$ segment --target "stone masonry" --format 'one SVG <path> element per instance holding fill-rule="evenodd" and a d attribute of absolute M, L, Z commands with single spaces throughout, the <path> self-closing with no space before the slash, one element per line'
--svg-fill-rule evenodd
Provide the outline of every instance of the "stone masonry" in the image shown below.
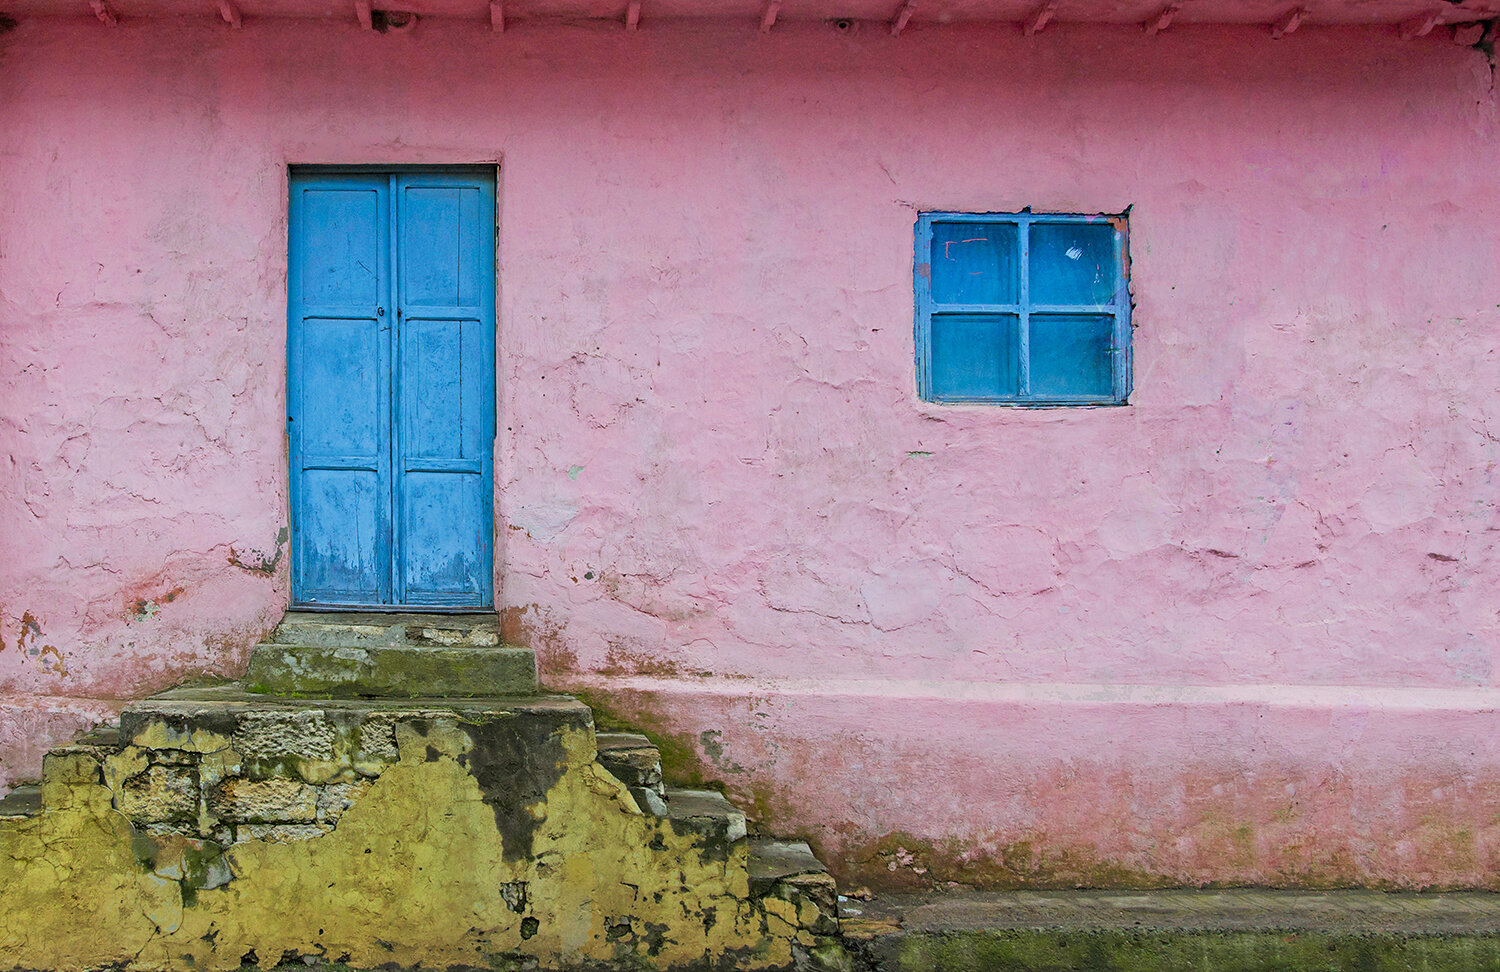
<path fill-rule="evenodd" d="M 364 967 L 407 965 L 509 968 L 788 968 L 841 962 L 833 881 L 804 845 L 749 839 L 744 815 L 715 792 L 672 790 L 662 783 L 659 754 L 643 735 L 595 734 L 590 709 L 572 697 L 534 692 L 534 663 L 494 639 L 493 622 L 289 617 L 262 649 L 272 658 L 251 666 L 251 684 L 173 690 L 126 708 L 118 727 L 96 731 L 46 755 L 40 787 L 17 790 L 0 807 L 0 968 L 228 969 L 298 957 Z M 446 668 L 418 655 L 469 651 L 465 664 Z M 388 698 L 351 691 L 347 683 L 397 686 Z M 497 675 L 511 694 L 486 696 L 481 677 Z M 532 692 L 516 694 L 516 672 L 530 667 Z"/>

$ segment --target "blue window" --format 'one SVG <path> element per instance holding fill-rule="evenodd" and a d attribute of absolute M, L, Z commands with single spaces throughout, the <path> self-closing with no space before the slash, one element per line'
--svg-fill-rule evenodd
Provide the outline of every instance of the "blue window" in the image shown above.
<path fill-rule="evenodd" d="M 983 402 L 1031 405 L 1122 404 L 1130 391 L 1130 330 L 1125 224 L 1124 217 L 1074 215 L 926 213 L 917 221 L 915 271 L 917 371 L 921 398 L 936 402 Z"/>

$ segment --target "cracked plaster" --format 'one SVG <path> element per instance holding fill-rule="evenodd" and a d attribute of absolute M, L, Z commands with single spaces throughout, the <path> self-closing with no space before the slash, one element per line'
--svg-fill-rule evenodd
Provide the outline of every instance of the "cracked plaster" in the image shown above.
<path fill-rule="evenodd" d="M 0 684 L 9 695 L 95 712 L 199 672 L 231 676 L 285 606 L 287 569 L 276 539 L 287 523 L 283 437 L 285 161 L 504 161 L 501 179 L 497 590 L 557 684 L 602 672 L 742 680 L 824 679 L 832 696 L 865 683 L 1341 686 L 1488 691 L 1495 687 L 1500 355 L 1497 105 L 1486 59 L 1441 35 L 1401 43 L 1392 31 L 1305 29 L 1275 45 L 1249 27 L 1175 29 L 1147 42 L 1136 30 L 1062 25 L 1036 41 L 981 27 L 837 38 L 808 24 L 765 38 L 668 24 L 622 42 L 591 30 L 508 33 L 499 59 L 491 36 L 436 21 L 398 39 L 331 25 L 130 26 L 27 21 L 0 39 L 8 89 L 0 140 L 0 520 Z M 1130 408 L 1032 411 L 923 405 L 913 397 L 910 232 L 918 209 L 1047 210 L 1131 213 L 1136 382 Z M 834 699 L 808 713 L 820 734 L 779 725 L 819 777 L 849 781 L 844 746 L 857 741 L 872 787 L 904 779 L 907 735 L 891 726 L 843 723 Z M 1424 708 L 1433 741 L 1420 752 L 1386 731 L 1357 749 L 1378 781 L 1420 780 L 1429 763 L 1472 774 L 1467 714 Z M 1220 710 L 1186 707 L 1180 738 L 1090 770 L 1095 781 L 1131 776 L 1182 814 L 1183 759 Z M 776 778 L 800 813 L 878 835 L 898 820 L 737 756 L 759 784 Z M 0 708 L 0 781 L 25 776 L 43 738 L 65 737 L 75 718 L 40 719 L 24 700 Z M 1044 777 L 1055 755 L 1040 737 L 1029 747 L 981 746 L 973 777 Z M 1272 764 L 1317 776 L 1338 714 L 1315 707 L 1302 737 L 1287 739 Z M 1024 829 L 1010 800 L 954 777 L 952 797 L 997 833 Z M 1400 831 L 1402 816 L 1377 803 L 1329 809 L 1326 832 Z M 1143 715 L 1104 710 L 1083 715 L 1078 753 L 1140 727 Z M 1075 797 L 1058 791 L 1051 840 L 1098 841 Z M 738 717 L 735 703 L 683 707 L 670 726 L 694 736 Z M 1454 827 L 1500 810 L 1489 797 L 1450 810 Z M 965 715 L 932 709 L 941 733 L 963 734 Z M 935 822 L 931 838 L 968 832 Z"/>

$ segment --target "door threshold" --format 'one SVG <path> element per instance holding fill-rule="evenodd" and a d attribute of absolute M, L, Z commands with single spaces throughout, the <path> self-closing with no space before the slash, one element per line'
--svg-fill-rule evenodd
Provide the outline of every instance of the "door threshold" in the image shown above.
<path fill-rule="evenodd" d="M 331 613 L 398 614 L 473 615 L 496 614 L 494 607 L 426 605 L 348 605 L 302 604 L 294 603 L 289 606 L 288 611 L 315 613 Z"/>

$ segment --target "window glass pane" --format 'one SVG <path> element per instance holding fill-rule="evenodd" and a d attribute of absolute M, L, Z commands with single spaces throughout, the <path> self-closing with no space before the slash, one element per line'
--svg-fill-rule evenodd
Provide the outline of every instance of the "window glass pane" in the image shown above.
<path fill-rule="evenodd" d="M 1018 226 L 1012 223 L 952 223 L 934 222 L 932 226 L 931 289 L 933 300 L 938 303 L 1013 304 L 1018 300 Z"/>
<path fill-rule="evenodd" d="M 1029 246 L 1029 296 L 1032 304 L 1110 304 L 1121 276 L 1115 261 L 1115 229 L 1109 222 L 1094 223 L 1032 224 Z"/>
<path fill-rule="evenodd" d="M 1113 317 L 1085 315 L 1033 315 L 1030 319 L 1030 378 L 1031 394 L 1039 397 L 1108 396 L 1113 394 L 1112 346 Z"/>
<path fill-rule="evenodd" d="M 930 340 L 931 387 L 934 398 L 1015 397 L 1019 390 L 1019 318 L 1015 315 L 978 315 L 934 314 L 931 321 Z"/>

